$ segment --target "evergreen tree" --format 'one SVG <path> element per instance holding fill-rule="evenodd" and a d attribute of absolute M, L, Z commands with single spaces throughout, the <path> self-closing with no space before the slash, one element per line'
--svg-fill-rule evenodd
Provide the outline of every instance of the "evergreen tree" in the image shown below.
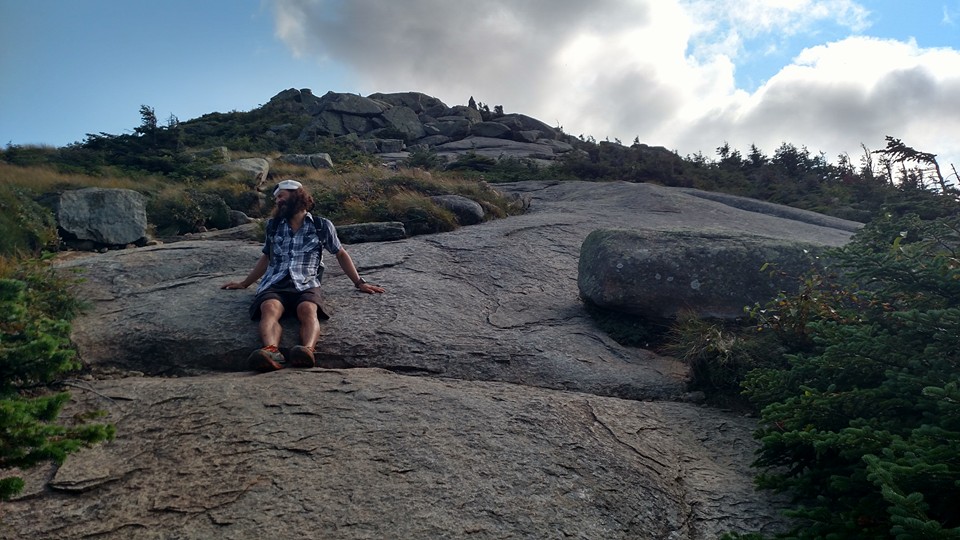
<path fill-rule="evenodd" d="M 40 391 L 66 373 L 79 367 L 74 351 L 69 348 L 69 323 L 64 319 L 51 318 L 50 314 L 70 306 L 57 301 L 56 295 L 64 293 L 62 289 L 44 292 L 37 290 L 56 276 L 42 276 L 35 273 L 24 279 L 0 278 L 0 468 L 29 468 L 41 462 L 51 460 L 61 464 L 66 456 L 84 446 L 112 438 L 115 432 L 113 426 L 80 422 L 69 425 L 59 423 L 60 411 L 70 396 L 64 392 L 45 394 Z M 24 481 L 16 475 L 0 479 L 0 500 L 7 500 L 23 490 Z"/>
<path fill-rule="evenodd" d="M 755 464 L 765 470 L 757 479 L 761 487 L 791 493 L 797 506 L 790 513 L 801 525 L 781 537 L 811 539 L 844 538 L 895 538 L 899 540 L 960 537 L 960 326 L 960 218 L 955 216 L 930 223 L 913 216 L 879 219 L 836 254 L 850 281 L 841 283 L 845 292 L 782 299 L 772 310 L 785 320 L 796 316 L 798 306 L 813 303 L 817 315 L 793 326 L 809 337 L 805 351 L 795 347 L 787 369 L 758 369 L 748 375 L 744 393 L 762 408 L 761 426 L 756 435 L 763 442 Z"/>

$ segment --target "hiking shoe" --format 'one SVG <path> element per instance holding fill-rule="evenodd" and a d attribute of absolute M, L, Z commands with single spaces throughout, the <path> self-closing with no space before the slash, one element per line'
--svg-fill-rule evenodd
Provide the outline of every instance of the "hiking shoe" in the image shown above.
<path fill-rule="evenodd" d="M 290 362 L 293 367 L 308 368 L 316 367 L 316 362 L 313 350 L 304 346 L 299 345 L 294 347 L 290 350 Z"/>
<path fill-rule="evenodd" d="M 275 347 L 271 348 L 263 348 L 255 350 L 248 358 L 250 368 L 254 370 L 262 373 L 279 370 L 283 368 L 283 363 L 286 361 L 281 353 Z"/>

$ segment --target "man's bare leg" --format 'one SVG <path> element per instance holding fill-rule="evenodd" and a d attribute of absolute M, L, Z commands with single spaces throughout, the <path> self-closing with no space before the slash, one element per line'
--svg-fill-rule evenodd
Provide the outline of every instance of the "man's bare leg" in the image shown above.
<path fill-rule="evenodd" d="M 278 300 L 274 299 L 270 299 L 263 302 L 260 307 L 261 316 L 259 326 L 260 339 L 264 346 L 279 346 L 282 335 L 282 328 L 279 322 L 284 310 L 282 303 Z"/>
<path fill-rule="evenodd" d="M 301 344 L 313 350 L 320 338 L 321 331 L 317 315 L 317 305 L 312 302 L 301 302 L 297 307 L 297 314 L 300 324 L 300 332 Z"/>
<path fill-rule="evenodd" d="M 319 323 L 317 319 L 317 305 L 311 302 L 301 302 L 297 307 L 297 316 L 300 322 L 300 336 L 302 345 L 294 346 L 290 351 L 290 363 L 295 367 L 303 367 L 310 368 L 316 366 L 316 360 L 314 352 L 315 347 L 320 335 L 320 330 Z"/>
<path fill-rule="evenodd" d="M 259 325 L 260 337 L 264 347 L 253 352 L 248 359 L 248 363 L 251 369 L 262 372 L 268 372 L 283 369 L 285 359 L 278 349 L 282 332 L 279 322 L 283 312 L 283 307 L 280 301 L 273 299 L 262 302 L 260 306 L 260 321 Z"/>

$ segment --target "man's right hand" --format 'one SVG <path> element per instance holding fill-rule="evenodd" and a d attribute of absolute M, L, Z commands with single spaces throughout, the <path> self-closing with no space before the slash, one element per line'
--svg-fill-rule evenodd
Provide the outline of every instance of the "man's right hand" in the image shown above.
<path fill-rule="evenodd" d="M 244 285 L 240 282 L 228 282 L 221 287 L 221 289 L 244 289 L 247 287 Z"/>

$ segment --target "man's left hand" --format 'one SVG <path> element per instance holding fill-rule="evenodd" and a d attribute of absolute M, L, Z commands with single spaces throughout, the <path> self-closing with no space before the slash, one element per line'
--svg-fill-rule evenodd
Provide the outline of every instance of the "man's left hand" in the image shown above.
<path fill-rule="evenodd" d="M 368 283 L 361 283 L 356 289 L 360 291 L 369 294 L 377 294 L 384 293 L 385 289 L 377 285 L 372 284 Z"/>

